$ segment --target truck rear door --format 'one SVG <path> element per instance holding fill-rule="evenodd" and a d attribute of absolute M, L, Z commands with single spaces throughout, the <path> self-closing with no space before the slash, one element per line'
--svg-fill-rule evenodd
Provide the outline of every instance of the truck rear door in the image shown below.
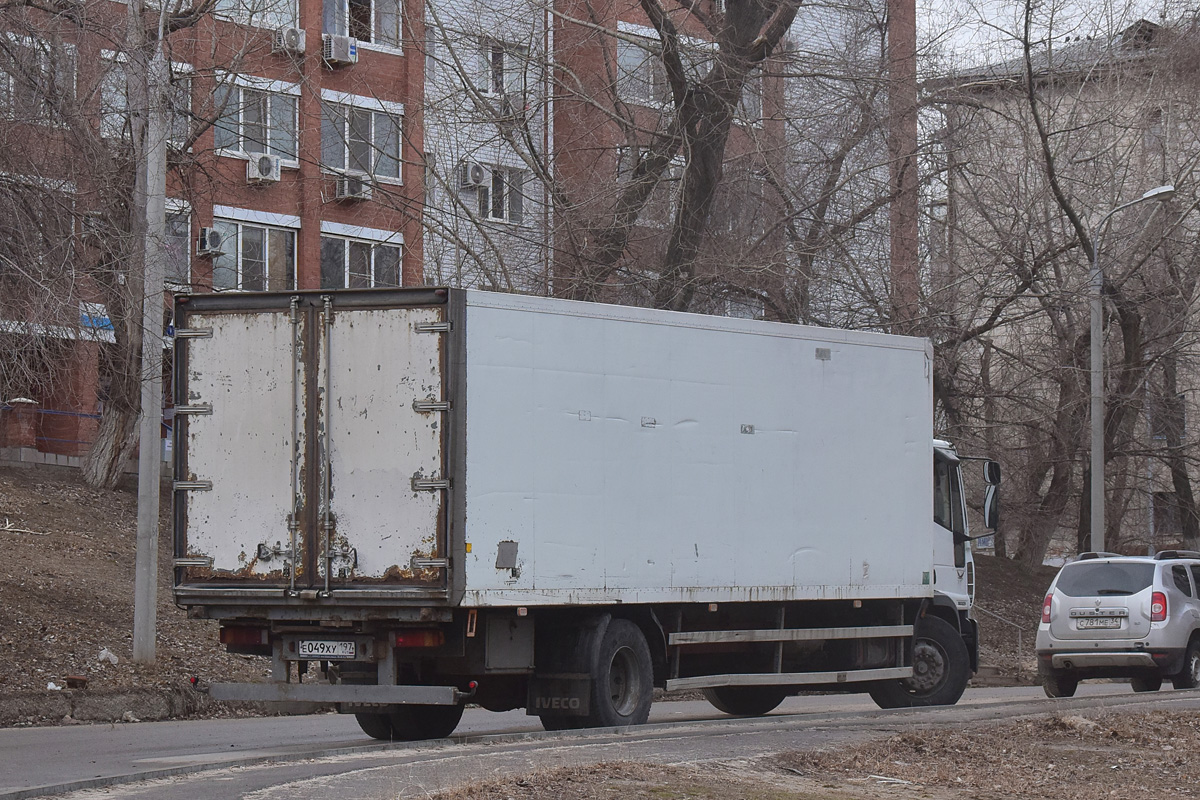
<path fill-rule="evenodd" d="M 446 588 L 446 402 L 445 361 L 446 305 L 429 290 L 200 296 L 180 298 L 176 312 L 176 472 L 175 545 L 177 590 L 227 588 L 326 592 L 404 589 L 443 595 Z"/>

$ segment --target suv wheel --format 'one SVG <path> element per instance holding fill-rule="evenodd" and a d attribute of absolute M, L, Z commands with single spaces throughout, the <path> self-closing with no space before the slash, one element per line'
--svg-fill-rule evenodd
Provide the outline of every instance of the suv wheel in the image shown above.
<path fill-rule="evenodd" d="M 1151 692 L 1158 691 L 1161 687 L 1163 681 L 1162 676 L 1153 676 L 1149 677 L 1133 677 L 1131 680 L 1131 685 L 1134 692 Z"/>
<path fill-rule="evenodd" d="M 1080 679 L 1072 675 L 1064 674 L 1042 673 L 1041 678 L 1042 686 L 1048 698 L 1066 698 L 1074 696 Z"/>
<path fill-rule="evenodd" d="M 1189 644 L 1185 657 L 1183 670 L 1176 675 L 1172 676 L 1172 682 L 1175 689 L 1190 689 L 1200 687 L 1200 640 L 1194 639 Z"/>

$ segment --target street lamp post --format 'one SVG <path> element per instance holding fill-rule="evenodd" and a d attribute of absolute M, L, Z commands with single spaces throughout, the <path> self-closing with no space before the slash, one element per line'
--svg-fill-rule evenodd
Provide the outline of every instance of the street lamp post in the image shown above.
<path fill-rule="evenodd" d="M 1103 226 L 1114 214 L 1148 200 L 1166 200 L 1175 194 L 1174 185 L 1162 185 L 1149 190 L 1136 199 L 1120 205 L 1107 212 L 1092 230 L 1092 259 L 1090 273 L 1090 394 L 1091 460 L 1090 505 L 1090 541 L 1092 551 L 1105 550 L 1105 486 L 1102 315 L 1103 272 L 1099 263 L 1100 241 Z"/>

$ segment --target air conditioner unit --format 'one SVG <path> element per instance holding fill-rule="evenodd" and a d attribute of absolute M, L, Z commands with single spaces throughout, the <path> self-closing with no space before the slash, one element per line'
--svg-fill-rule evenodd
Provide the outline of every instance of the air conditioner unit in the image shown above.
<path fill-rule="evenodd" d="M 335 194 L 337 200 L 370 200 L 372 196 L 372 186 L 367 178 L 355 176 L 346 176 L 337 178 Z"/>
<path fill-rule="evenodd" d="M 196 252 L 198 256 L 214 256 L 222 253 L 222 235 L 213 228 L 201 227 L 199 233 Z"/>
<path fill-rule="evenodd" d="M 465 161 L 460 164 L 460 188 L 467 189 L 474 189 L 485 185 L 489 179 L 489 170 L 484 166 L 476 162 L 471 162 Z"/>
<path fill-rule="evenodd" d="M 272 52 L 299 55 L 303 55 L 306 48 L 306 31 L 300 28 L 291 26 L 281 28 L 275 31 L 272 48 Z"/>
<path fill-rule="evenodd" d="M 357 46 L 357 41 L 354 37 L 322 34 L 322 57 L 326 64 L 333 66 L 351 65 L 357 63 L 358 59 Z"/>
<path fill-rule="evenodd" d="M 247 182 L 252 183 L 271 183 L 278 182 L 281 177 L 281 156 L 267 154 L 252 154 L 247 164 Z"/>

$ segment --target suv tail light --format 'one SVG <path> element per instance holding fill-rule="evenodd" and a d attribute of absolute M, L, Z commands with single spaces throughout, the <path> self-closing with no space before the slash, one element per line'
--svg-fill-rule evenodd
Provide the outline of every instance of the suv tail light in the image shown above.
<path fill-rule="evenodd" d="M 1167 616 L 1167 601 L 1164 592 L 1153 592 L 1151 600 L 1151 622 L 1161 622 L 1166 620 Z"/>
<path fill-rule="evenodd" d="M 1048 594 L 1045 598 L 1042 609 L 1042 613 L 1041 622 L 1047 624 L 1051 622 L 1052 594 Z"/>

